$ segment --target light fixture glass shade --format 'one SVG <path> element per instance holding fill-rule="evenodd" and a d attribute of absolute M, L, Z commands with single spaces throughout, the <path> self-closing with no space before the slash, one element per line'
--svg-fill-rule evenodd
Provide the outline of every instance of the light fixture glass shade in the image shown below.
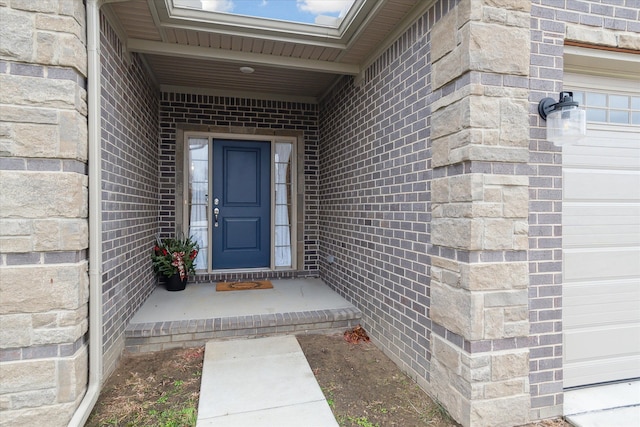
<path fill-rule="evenodd" d="M 584 109 L 574 106 L 554 110 L 548 113 L 546 118 L 547 136 L 547 140 L 552 142 L 559 147 L 566 144 L 575 144 L 586 136 L 586 113 Z"/>

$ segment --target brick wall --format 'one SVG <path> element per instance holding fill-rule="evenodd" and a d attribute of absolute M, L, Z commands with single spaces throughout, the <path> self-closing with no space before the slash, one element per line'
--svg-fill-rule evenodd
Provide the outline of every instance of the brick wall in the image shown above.
<path fill-rule="evenodd" d="M 297 184 L 304 193 L 303 210 L 304 225 L 298 237 L 303 243 L 303 268 L 299 271 L 285 271 L 235 274 L 198 274 L 197 281 L 233 280 L 266 277 L 289 277 L 303 275 L 316 275 L 318 270 L 318 224 L 317 220 L 318 198 L 318 105 L 293 102 L 235 98 L 195 94 L 173 93 L 161 93 L 160 111 L 160 230 L 163 236 L 172 236 L 178 228 L 176 218 L 176 130 L 187 131 L 245 134 L 249 140 L 253 134 L 270 135 L 299 136 L 304 140 L 304 152 L 298 154 L 304 156 L 304 181 Z"/>
<path fill-rule="evenodd" d="M 159 229 L 158 136 L 158 93 L 137 54 L 127 54 L 107 19 L 101 15 L 102 128 L 101 133 L 102 161 L 102 181 L 103 325 L 104 371 L 106 375 L 114 369 L 124 347 L 124 331 L 133 315 L 155 287 L 156 279 L 151 265 L 150 254 Z"/>
<path fill-rule="evenodd" d="M 86 388 L 88 356 L 86 339 L 88 286 L 87 261 L 88 235 L 86 62 L 84 5 L 82 1 L 52 1 L 43 2 L 1 2 L 0 11 L 0 182 L 0 425 L 67 425 Z"/>
<path fill-rule="evenodd" d="M 562 162 L 561 149 L 545 140 L 545 123 L 537 114 L 538 101 L 546 96 L 556 98 L 562 89 L 564 42 L 575 42 L 640 51 L 640 2 L 636 0 L 569 1 L 545 0 L 532 0 L 531 23 L 530 114 L 531 127 L 530 158 L 531 176 L 530 180 L 529 249 L 530 282 L 529 295 L 531 348 L 530 353 L 530 384 L 532 419 L 562 415 L 563 393 L 563 380 L 562 359 L 563 353 L 562 330 Z"/>
<path fill-rule="evenodd" d="M 368 69 L 362 81 L 355 83 L 352 78 L 344 78 L 321 105 L 320 136 L 320 255 L 321 277 L 340 294 L 362 310 L 364 326 L 375 341 L 390 357 L 423 386 L 429 381 L 430 342 L 432 326 L 429 316 L 430 298 L 430 258 L 428 252 L 431 215 L 430 204 L 431 155 L 430 134 L 430 65 L 427 61 L 430 48 L 428 31 L 436 15 L 441 16 L 443 3 L 439 2 L 426 15 L 422 17 Z"/>
<path fill-rule="evenodd" d="M 131 318 L 153 290 L 157 282 L 151 264 L 150 254 L 159 228 L 158 127 L 158 93 L 137 54 L 126 54 L 120 41 L 106 18 L 101 15 L 102 115 L 102 242 L 103 271 L 102 275 L 104 350 L 104 370 L 106 375 L 115 368 L 124 347 L 124 331 Z"/>

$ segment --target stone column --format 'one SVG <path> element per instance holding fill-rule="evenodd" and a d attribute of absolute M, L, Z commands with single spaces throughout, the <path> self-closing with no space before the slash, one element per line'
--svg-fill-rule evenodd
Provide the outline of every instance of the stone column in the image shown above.
<path fill-rule="evenodd" d="M 528 80 L 530 49 L 529 14 L 530 2 L 526 0 L 462 0 L 452 11 L 435 24 L 431 35 L 432 51 L 432 80 L 434 95 L 431 135 L 434 171 L 432 185 L 432 245 L 431 317 L 433 322 L 431 372 L 432 392 L 464 426 L 508 426 L 526 423 L 529 417 L 528 350 L 528 167 L 529 124 Z"/>
<path fill-rule="evenodd" d="M 87 61 L 85 37 L 85 16 L 83 0 L 0 0 L 0 183 L 0 344 L 0 425 L 33 425 L 62 426 L 67 424 L 85 392 L 87 380 L 87 346 L 84 339 L 88 324 L 87 314 L 88 282 L 87 268 L 88 224 L 86 85 Z"/>

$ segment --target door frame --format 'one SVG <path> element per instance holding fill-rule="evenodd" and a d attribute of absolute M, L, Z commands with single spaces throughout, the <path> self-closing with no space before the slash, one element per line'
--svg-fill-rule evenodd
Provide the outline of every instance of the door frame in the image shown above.
<path fill-rule="evenodd" d="M 271 149 L 270 160 L 270 210 L 271 214 L 270 227 L 270 266 L 266 268 L 247 268 L 214 270 L 211 246 L 212 238 L 213 212 L 210 199 L 207 202 L 207 236 L 209 248 L 207 252 L 206 269 L 196 270 L 201 274 L 242 272 L 247 271 L 287 271 L 300 269 L 299 263 L 302 258 L 299 253 L 298 242 L 298 231 L 300 218 L 298 181 L 301 179 L 298 174 L 304 167 L 299 163 L 305 161 L 299 157 L 299 153 L 304 153 L 302 137 L 289 132 L 285 135 L 271 134 L 272 135 L 247 134 L 182 130 L 177 130 L 176 135 L 176 231 L 188 236 L 189 230 L 189 208 L 188 193 L 189 173 L 188 138 L 192 137 L 208 139 L 208 163 L 209 167 L 208 180 L 208 195 L 212 195 L 213 187 L 212 177 L 213 139 L 219 139 L 245 141 L 261 141 L 270 142 Z M 289 222 L 290 226 L 291 254 L 291 266 L 281 267 L 275 267 L 275 212 L 276 208 L 275 187 L 275 161 L 276 143 L 290 143 L 292 148 L 289 161 L 291 182 L 291 205 Z"/>

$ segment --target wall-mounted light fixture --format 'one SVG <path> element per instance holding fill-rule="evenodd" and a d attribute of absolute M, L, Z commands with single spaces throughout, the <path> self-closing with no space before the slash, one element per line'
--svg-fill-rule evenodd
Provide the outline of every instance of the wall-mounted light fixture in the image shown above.
<path fill-rule="evenodd" d="M 573 92 L 566 92 L 564 91 L 559 93 L 559 101 L 557 102 L 552 98 L 545 98 L 540 101 L 538 107 L 539 115 L 546 121 L 547 135 L 547 139 L 558 146 L 575 143 L 586 136 L 586 114 L 584 109 L 580 108 L 578 102 L 573 100 Z"/>

